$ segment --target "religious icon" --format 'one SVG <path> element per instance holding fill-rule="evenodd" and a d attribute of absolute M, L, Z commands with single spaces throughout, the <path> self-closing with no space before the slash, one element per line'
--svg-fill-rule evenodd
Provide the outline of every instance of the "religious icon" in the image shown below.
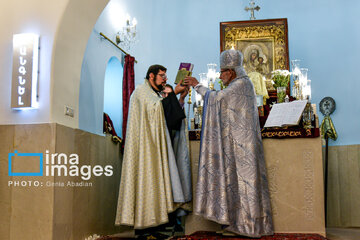
<path fill-rule="evenodd" d="M 244 67 L 247 73 L 256 72 L 262 74 L 265 78 L 270 79 L 271 77 L 271 73 L 270 69 L 273 69 L 273 65 L 274 65 L 272 61 L 274 53 L 273 52 L 273 43 L 265 38 L 264 40 L 255 41 L 238 41 L 237 49 L 243 53 L 244 57 Z"/>
<path fill-rule="evenodd" d="M 233 47 L 243 53 L 244 57 L 244 68 L 248 74 L 255 72 L 261 74 L 265 79 L 266 87 L 269 93 L 269 96 L 274 97 L 276 96 L 276 91 L 271 83 L 271 72 L 277 69 L 289 70 L 288 36 L 287 35 L 287 19 L 269 19 L 265 20 L 242 21 L 228 22 L 220 22 L 220 50 L 223 51 Z M 289 85 L 286 93 L 289 95 Z"/>

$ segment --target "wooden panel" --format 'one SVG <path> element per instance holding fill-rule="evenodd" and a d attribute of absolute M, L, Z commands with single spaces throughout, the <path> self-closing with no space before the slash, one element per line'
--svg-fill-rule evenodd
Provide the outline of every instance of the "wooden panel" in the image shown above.
<path fill-rule="evenodd" d="M 329 168 L 328 177 L 328 214 L 327 218 L 329 227 L 360 227 L 360 151 L 360 145 L 348 145 L 346 146 L 335 146 L 329 147 L 329 155 L 328 164 Z"/>

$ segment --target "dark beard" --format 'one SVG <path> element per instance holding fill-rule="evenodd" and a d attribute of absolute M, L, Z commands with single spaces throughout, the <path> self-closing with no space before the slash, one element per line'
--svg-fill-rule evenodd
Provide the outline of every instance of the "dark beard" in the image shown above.
<path fill-rule="evenodd" d="M 161 83 L 160 85 L 156 85 L 156 87 L 160 90 L 158 91 L 162 91 L 164 88 L 164 87 Z"/>

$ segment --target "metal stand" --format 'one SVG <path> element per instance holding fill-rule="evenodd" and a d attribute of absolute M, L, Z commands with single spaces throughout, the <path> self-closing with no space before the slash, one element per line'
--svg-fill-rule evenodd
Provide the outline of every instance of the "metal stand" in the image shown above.
<path fill-rule="evenodd" d="M 329 136 L 325 135 L 326 146 L 325 153 L 325 171 L 324 188 L 324 197 L 325 215 L 325 228 L 327 225 L 327 194 L 328 176 L 328 137 Z"/>

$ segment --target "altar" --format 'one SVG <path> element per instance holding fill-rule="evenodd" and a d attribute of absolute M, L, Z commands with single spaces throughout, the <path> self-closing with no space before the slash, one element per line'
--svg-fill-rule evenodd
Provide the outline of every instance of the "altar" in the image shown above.
<path fill-rule="evenodd" d="M 321 137 L 315 138 L 307 138 L 275 139 L 271 138 L 263 139 L 263 143 L 272 208 L 274 227 L 276 233 L 315 233 L 325 236 L 324 194 L 323 181 L 323 171 L 322 152 Z M 185 218 L 185 233 L 186 235 L 199 231 L 217 231 L 221 230 L 221 226 L 196 215 L 190 214 Z M 200 141 L 196 140 L 191 140 L 190 144 L 192 171 L 193 191 L 195 196 L 195 185 L 197 181 L 197 177 L 199 153 Z"/>

